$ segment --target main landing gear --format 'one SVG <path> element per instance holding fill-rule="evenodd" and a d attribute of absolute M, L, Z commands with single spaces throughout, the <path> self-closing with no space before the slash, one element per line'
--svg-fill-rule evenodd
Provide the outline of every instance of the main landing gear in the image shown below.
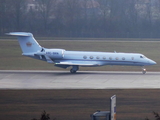
<path fill-rule="evenodd" d="M 146 73 L 146 69 L 142 67 L 142 73 L 145 74 Z"/>
<path fill-rule="evenodd" d="M 72 69 L 70 71 L 70 73 L 76 73 L 79 68 L 79 66 L 77 65 L 72 66 Z"/>

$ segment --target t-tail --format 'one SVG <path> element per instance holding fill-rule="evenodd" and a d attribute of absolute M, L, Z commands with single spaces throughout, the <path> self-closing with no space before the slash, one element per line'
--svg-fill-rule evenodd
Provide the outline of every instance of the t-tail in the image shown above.
<path fill-rule="evenodd" d="M 35 39 L 32 34 L 33 33 L 21 32 L 11 32 L 6 34 L 9 35 L 17 36 L 18 38 L 19 43 L 23 53 L 21 54 L 23 55 L 37 59 L 41 60 L 46 61 L 49 63 L 53 63 L 53 61 L 47 56 L 45 50 L 47 49 L 42 47 L 41 47 L 37 41 Z"/>
<path fill-rule="evenodd" d="M 18 38 L 19 43 L 22 50 L 23 54 L 32 53 L 36 52 L 41 50 L 42 48 L 34 38 L 32 34 L 33 33 L 21 32 L 11 32 L 6 34 L 9 35 L 17 36 Z"/>

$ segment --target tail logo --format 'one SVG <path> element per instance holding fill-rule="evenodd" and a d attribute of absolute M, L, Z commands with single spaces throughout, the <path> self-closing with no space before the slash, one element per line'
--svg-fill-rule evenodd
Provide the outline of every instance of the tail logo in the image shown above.
<path fill-rule="evenodd" d="M 32 45 L 32 43 L 30 42 L 28 42 L 26 43 L 27 47 L 31 47 Z"/>

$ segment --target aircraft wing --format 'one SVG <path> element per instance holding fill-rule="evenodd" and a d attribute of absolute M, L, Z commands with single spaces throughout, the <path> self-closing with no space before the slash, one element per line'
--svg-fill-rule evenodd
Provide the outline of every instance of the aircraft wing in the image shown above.
<path fill-rule="evenodd" d="M 55 64 L 56 66 L 61 65 L 66 65 L 70 66 L 74 65 L 85 66 L 101 66 L 102 64 L 98 62 L 94 61 L 73 61 L 69 60 L 71 61 L 61 61 L 55 62 Z"/>

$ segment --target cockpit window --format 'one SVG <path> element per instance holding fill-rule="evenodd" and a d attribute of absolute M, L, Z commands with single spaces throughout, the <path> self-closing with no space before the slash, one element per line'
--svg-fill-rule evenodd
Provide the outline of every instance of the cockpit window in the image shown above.
<path fill-rule="evenodd" d="M 145 58 L 145 56 L 141 55 L 140 58 Z"/>

